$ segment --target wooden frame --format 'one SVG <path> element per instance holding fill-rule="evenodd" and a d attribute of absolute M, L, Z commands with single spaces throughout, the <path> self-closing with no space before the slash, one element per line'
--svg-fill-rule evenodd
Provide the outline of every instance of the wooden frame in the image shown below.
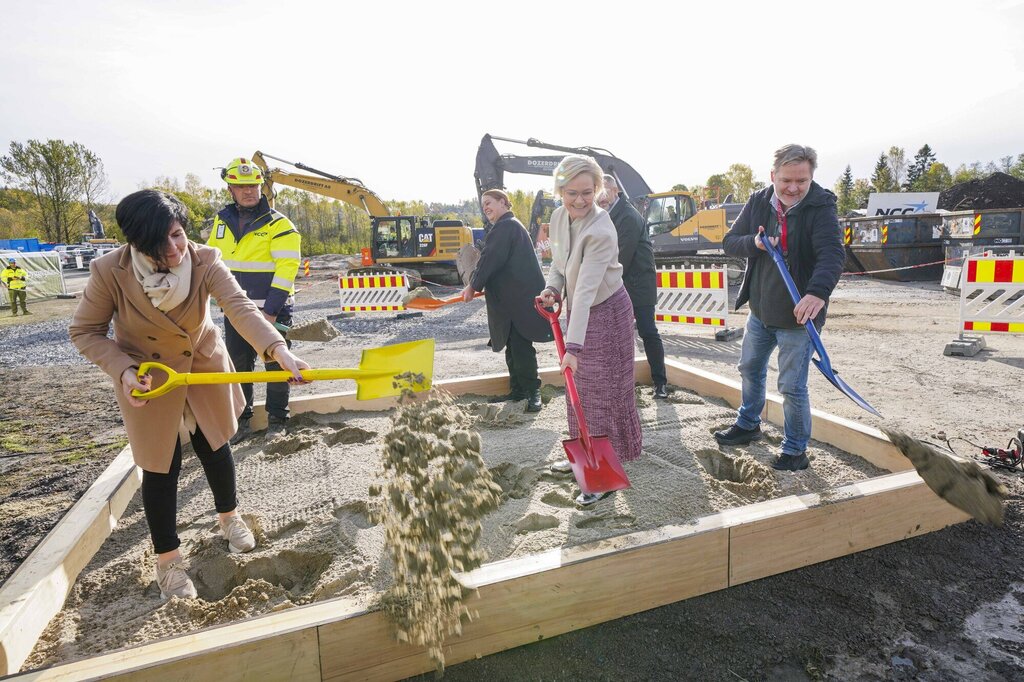
<path fill-rule="evenodd" d="M 463 635 L 446 642 L 445 655 L 449 665 L 723 588 L 927 533 L 967 520 L 968 516 L 935 496 L 881 431 L 813 410 L 812 437 L 845 450 L 893 473 L 817 494 L 790 496 L 708 515 L 686 526 L 669 526 L 483 566 L 465 577 L 479 592 L 468 604 L 479 616 L 464 626 Z M 191 679 L 393 680 L 428 671 L 434 666 L 421 648 L 395 642 L 382 613 L 356 610 L 352 601 L 342 597 L 15 676 L 16 680 L 115 679 Z M 0 674 L 18 669 L 51 617 L 61 608 L 68 588 L 106 536 L 138 486 L 137 474 L 117 474 L 115 464 L 125 470 L 124 452 L 89 492 L 43 542 L 71 549 L 59 562 L 50 550 L 37 558 L 38 548 L 0 592 Z M 738 405 L 740 384 L 670 360 L 666 364 L 671 384 Z M 356 402 L 353 391 L 292 399 L 292 413 L 388 409 L 395 399 Z M 453 394 L 495 395 L 508 391 L 508 375 L 500 374 L 437 382 Z M 782 422 L 781 397 L 768 396 L 766 420 Z M 544 383 L 562 385 L 561 375 L 553 368 L 541 371 Z M 96 520 L 87 522 L 81 508 L 87 497 L 93 500 Z M 636 360 L 637 380 L 650 381 L 646 360 Z M 23 595 L 10 595 L 12 585 L 31 588 Z M 636 581 L 637 566 L 643 566 L 645 580 Z"/>

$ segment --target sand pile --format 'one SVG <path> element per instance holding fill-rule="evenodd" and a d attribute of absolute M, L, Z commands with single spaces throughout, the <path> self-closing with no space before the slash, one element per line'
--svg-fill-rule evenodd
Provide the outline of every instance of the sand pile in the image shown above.
<path fill-rule="evenodd" d="M 768 424 L 763 441 L 739 448 L 718 448 L 711 433 L 731 424 L 736 412 L 721 401 L 678 390 L 666 401 L 652 401 L 647 390 L 637 395 L 645 442 L 641 458 L 625 465 L 633 486 L 583 510 L 573 504 L 578 490 L 571 476 L 550 473 L 548 465 L 564 457 L 561 442 L 566 436 L 566 404 L 562 389 L 543 387 L 544 410 L 526 415 L 524 402 L 489 405 L 480 397 L 462 396 L 449 405 L 424 406 L 401 417 L 386 411 L 296 415 L 287 436 L 265 443 L 259 434 L 235 449 L 241 513 L 255 530 L 259 546 L 249 554 L 231 555 L 217 532 L 212 496 L 196 458 L 187 454 L 180 483 L 178 525 L 182 551 L 200 596 L 194 601 L 161 603 L 154 581 L 151 543 L 138 495 L 96 557 L 83 571 L 61 613 L 49 625 L 27 664 L 36 668 L 315 601 L 346 596 L 346 608 L 381 608 L 381 596 L 397 585 L 393 577 L 397 565 L 429 567 L 448 589 L 440 614 L 464 615 L 452 578 L 441 569 L 461 570 L 480 559 L 467 542 L 479 534 L 477 550 L 491 561 L 526 556 L 550 549 L 673 524 L 682 524 L 717 511 L 785 495 L 818 492 L 884 473 L 861 459 L 813 441 L 810 445 L 811 469 L 793 474 L 769 469 L 781 439 L 781 430 Z M 427 518 L 447 518 L 448 535 L 439 546 L 432 540 L 416 547 L 419 537 L 388 541 L 394 525 L 376 515 L 368 490 L 375 484 L 390 501 L 393 489 L 409 491 L 415 472 L 399 469 L 400 442 L 446 454 L 429 465 L 420 484 L 439 506 L 410 505 L 408 517 L 425 539 Z M 445 466 L 461 483 L 445 499 Z M 401 569 L 412 580 L 420 579 L 415 570 Z M 426 546 L 440 550 L 423 555 Z"/>
<path fill-rule="evenodd" d="M 287 332 L 288 339 L 292 341 L 305 341 L 324 342 L 329 341 L 337 337 L 339 333 L 335 327 L 325 318 L 321 318 L 294 326 Z"/>
<path fill-rule="evenodd" d="M 410 392 L 396 413 L 391 431 L 385 436 L 382 477 L 385 485 L 371 485 L 370 496 L 380 500 L 371 517 L 384 525 L 394 582 L 382 598 L 382 605 L 396 627 L 398 640 L 424 646 L 440 671 L 445 666 L 442 645 L 446 636 L 461 634 L 461 622 L 471 615 L 463 603 L 464 589 L 454 574 L 469 571 L 481 566 L 487 555 L 477 548 L 482 529 L 480 519 L 498 506 L 502 489 L 494 483 L 481 456 L 480 434 L 469 430 L 465 413 L 454 404 L 450 395 L 437 390 L 430 398 L 416 402 Z"/>

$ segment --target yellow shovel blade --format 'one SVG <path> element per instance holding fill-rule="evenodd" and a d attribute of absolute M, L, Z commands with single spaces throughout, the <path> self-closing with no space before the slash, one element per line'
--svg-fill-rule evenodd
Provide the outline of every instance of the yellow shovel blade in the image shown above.
<path fill-rule="evenodd" d="M 367 400 L 382 397 L 400 395 L 403 388 L 408 387 L 415 391 L 428 390 L 431 386 L 433 371 L 434 347 L 434 339 L 426 339 L 363 350 L 359 367 L 360 373 L 365 375 L 357 380 L 357 400 Z M 397 380 L 395 375 L 403 375 L 403 379 Z"/>
<path fill-rule="evenodd" d="M 357 381 L 357 400 L 363 400 L 400 395 L 403 388 L 409 387 L 414 391 L 428 390 L 432 383 L 434 339 L 427 339 L 363 350 L 359 368 L 323 369 L 302 370 L 301 374 L 307 381 L 350 379 Z M 163 371 L 168 377 L 164 383 L 146 392 L 133 391 L 133 397 L 151 399 L 163 395 L 180 386 L 189 385 L 266 382 L 282 382 L 291 378 L 291 373 L 283 370 L 277 371 L 187 373 L 179 373 L 159 363 L 147 362 L 141 364 L 138 373 L 140 378 L 153 370 Z"/>

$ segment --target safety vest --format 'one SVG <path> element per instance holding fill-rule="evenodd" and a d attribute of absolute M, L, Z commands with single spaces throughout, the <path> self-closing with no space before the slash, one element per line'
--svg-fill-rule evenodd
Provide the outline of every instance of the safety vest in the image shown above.
<path fill-rule="evenodd" d="M 24 290 L 27 286 L 27 274 L 25 270 L 19 267 L 15 268 L 7 267 L 0 274 L 0 280 L 11 290 Z"/>
<path fill-rule="evenodd" d="M 262 198 L 256 212 L 257 217 L 241 231 L 237 206 L 233 203 L 221 210 L 215 218 L 207 244 L 220 250 L 224 261 L 248 296 L 268 314 L 275 315 L 291 301 L 300 260 L 301 236 L 289 219 L 279 212 L 269 207 L 266 198 Z"/>

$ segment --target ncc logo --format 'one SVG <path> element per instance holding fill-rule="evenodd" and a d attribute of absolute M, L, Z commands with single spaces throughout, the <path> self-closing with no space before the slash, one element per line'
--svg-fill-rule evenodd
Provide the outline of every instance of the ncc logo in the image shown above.
<path fill-rule="evenodd" d="M 927 201 L 922 201 L 915 204 L 903 204 L 907 208 L 876 209 L 876 216 L 901 215 L 924 212 L 927 206 Z"/>

